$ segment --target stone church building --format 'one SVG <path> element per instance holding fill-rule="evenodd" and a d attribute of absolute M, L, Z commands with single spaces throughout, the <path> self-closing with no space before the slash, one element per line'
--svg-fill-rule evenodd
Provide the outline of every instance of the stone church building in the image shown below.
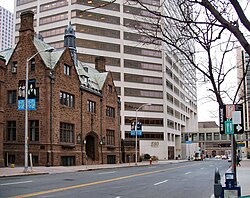
<path fill-rule="evenodd" d="M 105 70 L 105 57 L 96 57 L 95 64 L 95 68 L 77 60 L 77 54 L 75 46 L 75 33 L 70 23 L 65 31 L 64 40 L 64 48 L 54 50 L 40 39 L 35 36 L 33 25 L 34 19 L 34 13 L 30 11 L 26 11 L 21 14 L 21 26 L 19 32 L 19 41 L 14 49 L 10 49 L 0 52 L 0 159 L 0 166 L 11 164 L 24 165 L 25 157 L 25 124 L 28 124 L 28 138 L 27 136 L 29 158 L 31 158 L 33 165 L 46 166 L 56 166 L 61 165 L 66 166 L 87 164 L 116 163 L 120 162 L 119 107 L 119 99 L 113 81 L 111 73 Z M 28 95 L 28 122 L 25 121 L 25 99 Z M 26 83 L 27 77 L 26 65 L 28 65 L 28 83 Z M 26 84 L 29 90 L 26 93 Z"/>

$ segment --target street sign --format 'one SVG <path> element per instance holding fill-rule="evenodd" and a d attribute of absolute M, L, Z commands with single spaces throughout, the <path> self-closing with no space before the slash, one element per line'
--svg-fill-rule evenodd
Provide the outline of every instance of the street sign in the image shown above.
<path fill-rule="evenodd" d="M 232 122 L 233 121 L 228 120 L 230 121 L 226 121 L 224 122 L 225 128 L 225 134 L 234 134 L 234 126 Z"/>
<path fill-rule="evenodd" d="M 237 104 L 233 105 L 231 104 L 227 104 L 229 105 L 224 105 L 219 107 L 219 120 L 220 134 L 240 134 L 244 133 L 244 125 L 243 109 L 243 105 L 241 104 Z M 232 124 L 232 126 L 230 122 L 226 122 L 231 120 Z M 231 129 L 231 125 L 232 127 L 233 125 L 234 130 Z"/>
<path fill-rule="evenodd" d="M 243 142 L 237 142 L 236 145 L 237 143 L 237 147 L 245 147 L 245 143 Z"/>
<path fill-rule="evenodd" d="M 219 120 L 220 134 L 225 134 L 224 127 L 224 121 L 226 121 L 226 105 L 223 105 L 219 107 Z"/>
<path fill-rule="evenodd" d="M 235 129 L 234 128 L 235 134 L 243 134 L 244 132 L 244 119 L 243 115 L 244 117 L 243 112 L 243 104 L 236 104 L 235 107 L 235 111 L 238 112 L 239 112 L 241 118 L 239 123 L 238 123 L 234 125 Z"/>

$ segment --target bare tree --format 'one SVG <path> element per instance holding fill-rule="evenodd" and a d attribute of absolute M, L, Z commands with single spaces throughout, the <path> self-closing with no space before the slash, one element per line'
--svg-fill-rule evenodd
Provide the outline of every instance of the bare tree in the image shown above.
<path fill-rule="evenodd" d="M 149 5 L 143 0 L 132 0 L 127 2 L 127 4 L 138 4 L 144 12 L 140 11 L 147 17 L 142 17 L 139 12 L 137 16 L 137 22 L 134 26 L 140 34 L 146 36 L 144 43 L 150 44 L 159 42 L 163 42 L 163 50 L 167 51 L 172 54 L 176 54 L 180 61 L 185 64 L 190 64 L 200 72 L 204 76 L 206 80 L 210 81 L 212 87 L 209 89 L 213 94 L 212 98 L 218 102 L 219 106 L 223 105 L 223 98 L 230 98 L 234 104 L 242 82 L 234 89 L 235 91 L 233 96 L 224 89 L 223 84 L 231 71 L 235 69 L 236 65 L 229 65 L 225 66 L 227 60 L 233 50 L 238 46 L 238 41 L 249 55 L 250 53 L 249 43 L 246 38 L 248 34 L 244 35 L 240 28 L 241 27 L 248 32 L 249 28 L 249 23 L 240 4 L 234 1 L 218 0 L 213 1 L 203 0 L 169 0 L 165 1 L 160 5 Z M 168 9 L 172 7 L 176 8 L 171 13 Z M 242 22 L 242 26 L 239 26 L 238 21 Z M 173 4 L 171 7 L 169 4 Z"/>
<path fill-rule="evenodd" d="M 216 100 L 221 108 L 224 104 L 225 98 L 231 98 L 232 104 L 236 103 L 237 96 L 242 84 L 248 70 L 246 69 L 239 84 L 235 88 L 233 94 L 223 87 L 231 71 L 235 69 L 236 65 L 226 65 L 230 53 L 236 48 L 239 43 L 250 56 L 250 47 L 247 38 L 249 36 L 250 24 L 246 16 L 244 11 L 238 1 L 234 0 L 166 0 L 160 5 L 152 5 L 148 0 L 128 0 L 128 3 L 136 3 L 145 11 L 154 16 L 142 18 L 138 16 L 138 25 L 134 27 L 143 35 L 150 39 L 151 43 L 162 42 L 163 50 L 173 55 L 177 55 L 182 64 L 189 64 L 200 72 L 206 80 L 210 81 L 212 89 L 208 89 L 213 93 L 209 97 Z M 235 181 L 237 181 L 236 176 L 236 155 L 235 136 L 231 135 L 233 155 L 233 172 Z M 159 1 L 150 1 L 154 3 Z M 146 43 L 150 43 L 148 39 Z"/>

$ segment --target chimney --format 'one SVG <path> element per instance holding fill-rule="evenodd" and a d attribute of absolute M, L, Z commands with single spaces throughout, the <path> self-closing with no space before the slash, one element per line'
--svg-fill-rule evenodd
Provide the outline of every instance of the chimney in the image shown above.
<path fill-rule="evenodd" d="M 95 58 L 95 69 L 99 71 L 100 72 L 105 72 L 106 71 L 105 66 L 106 62 L 105 57 L 99 56 Z"/>
<path fill-rule="evenodd" d="M 20 37 L 19 41 L 20 40 L 24 37 L 28 37 L 33 40 L 34 36 L 34 30 L 33 26 L 34 18 L 34 12 L 30 10 L 22 12 L 20 16 L 21 18 L 21 24 L 19 32 Z"/>

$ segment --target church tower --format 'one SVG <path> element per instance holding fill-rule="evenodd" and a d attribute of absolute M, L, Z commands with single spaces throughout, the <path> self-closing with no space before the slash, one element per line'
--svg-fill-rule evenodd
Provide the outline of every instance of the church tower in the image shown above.
<path fill-rule="evenodd" d="M 72 58 L 73 58 L 75 64 L 77 67 L 77 56 L 76 51 L 75 38 L 76 40 L 75 32 L 71 24 L 71 21 L 65 30 L 64 39 L 64 47 L 68 47 L 70 49 Z"/>

